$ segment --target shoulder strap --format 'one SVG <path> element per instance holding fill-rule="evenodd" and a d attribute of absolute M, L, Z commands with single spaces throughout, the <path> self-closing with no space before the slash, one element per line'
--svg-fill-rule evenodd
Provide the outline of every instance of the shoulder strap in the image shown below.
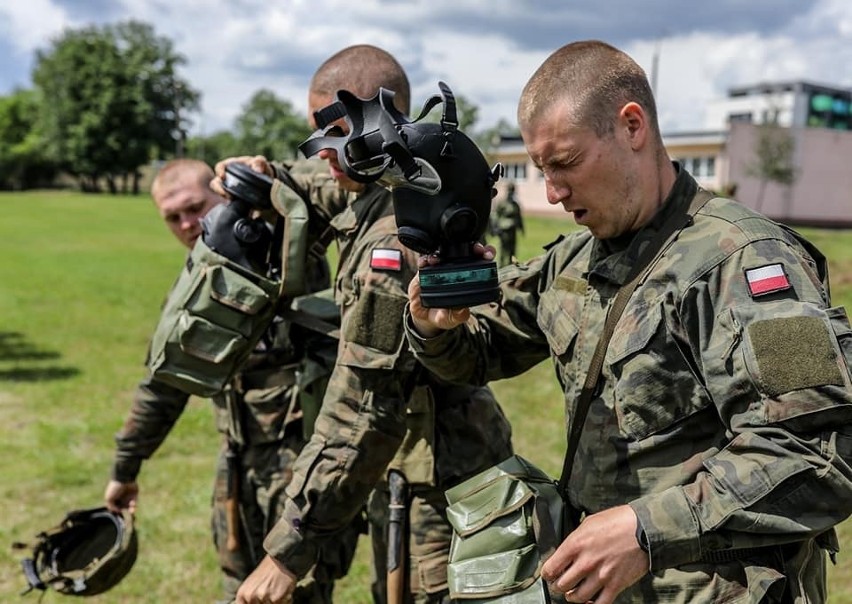
<path fill-rule="evenodd" d="M 679 232 L 692 223 L 693 217 L 714 195 L 708 191 L 700 189 L 685 212 L 676 212 L 670 216 L 636 262 L 631 272 L 632 277 L 619 290 L 608 312 L 601 336 L 595 349 L 583 387 L 579 396 L 567 443 L 567 448 L 558 487 L 564 499 L 567 495 L 567 490 L 580 437 L 591 402 L 595 396 L 602 367 L 607 348 L 616 326 L 632 294 Z"/>

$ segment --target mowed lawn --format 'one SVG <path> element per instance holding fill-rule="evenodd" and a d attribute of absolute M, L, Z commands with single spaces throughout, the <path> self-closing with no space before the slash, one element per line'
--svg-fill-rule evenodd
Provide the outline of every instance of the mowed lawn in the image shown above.
<path fill-rule="evenodd" d="M 13 602 L 26 584 L 18 562 L 24 553 L 10 549 L 13 541 L 27 541 L 58 522 L 71 509 L 100 506 L 112 459 L 113 436 L 123 421 L 136 384 L 144 372 L 143 361 L 162 298 L 183 264 L 184 252 L 162 224 L 148 197 L 87 196 L 68 192 L 0 193 L 0 412 L 0 602 Z M 209 534 L 209 504 L 214 462 L 219 443 L 208 402 L 199 399 L 192 402 L 163 447 L 142 469 L 138 519 L 141 553 L 132 573 L 114 590 L 89 601 L 126 603 L 213 602 L 219 594 L 219 576 Z M 559 469 L 563 451 L 562 398 L 548 362 L 523 376 L 492 384 L 514 426 L 516 450 L 555 475 Z M 834 302 L 852 308 L 852 231 L 804 230 L 832 261 Z M 523 259 L 533 256 L 562 230 L 574 228 L 568 216 L 526 218 L 527 235 L 520 237 L 518 256 Z M 830 575 L 833 602 L 852 602 L 852 524 L 848 521 L 839 528 L 844 549 Z M 368 546 L 363 540 L 352 572 L 338 587 L 336 602 L 369 603 Z M 59 601 L 63 596 L 51 595 L 48 601 Z"/>

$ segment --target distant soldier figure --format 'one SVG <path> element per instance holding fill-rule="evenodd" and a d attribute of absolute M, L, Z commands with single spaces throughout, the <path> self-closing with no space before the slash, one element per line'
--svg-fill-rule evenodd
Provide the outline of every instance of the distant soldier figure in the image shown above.
<path fill-rule="evenodd" d="M 505 195 L 496 205 L 492 218 L 491 232 L 499 238 L 500 246 L 499 265 L 504 266 L 513 262 L 516 249 L 517 231 L 524 232 L 523 222 L 521 209 L 515 197 L 515 185 L 510 182 Z"/>

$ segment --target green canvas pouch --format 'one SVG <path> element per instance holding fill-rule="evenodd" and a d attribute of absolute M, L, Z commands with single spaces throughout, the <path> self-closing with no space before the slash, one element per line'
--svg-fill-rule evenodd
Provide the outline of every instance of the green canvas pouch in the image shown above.
<path fill-rule="evenodd" d="M 280 283 L 250 272 L 211 250 L 200 238 L 196 243 L 183 270 L 165 303 L 151 343 L 148 365 L 154 378 L 194 395 L 211 396 L 221 391 L 246 359 L 272 320 L 280 290 Z"/>
<path fill-rule="evenodd" d="M 448 505 L 447 513 L 453 532 L 448 568 L 448 580 L 451 598 L 474 602 L 530 603 L 550 601 L 546 586 L 540 576 L 540 565 L 560 543 L 563 505 L 554 480 L 522 457 L 515 455 L 471 478 L 446 492 Z"/>

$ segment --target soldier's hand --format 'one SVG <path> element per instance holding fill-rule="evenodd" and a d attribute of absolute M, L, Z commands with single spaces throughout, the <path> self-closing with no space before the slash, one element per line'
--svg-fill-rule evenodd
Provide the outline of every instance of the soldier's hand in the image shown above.
<path fill-rule="evenodd" d="M 640 548 L 636 538 L 637 519 L 631 507 L 626 504 L 588 516 L 562 543 L 542 567 L 542 574 L 553 592 L 563 593 L 566 601 L 579 603 L 592 601 L 596 604 L 611 604 L 623 590 L 637 582 L 649 571 L 650 562 L 648 555 Z"/>
<path fill-rule="evenodd" d="M 110 512 L 119 513 L 126 508 L 130 513 L 135 514 L 139 490 L 138 484 L 134 482 L 125 483 L 114 480 L 110 480 L 107 485 L 104 495 L 105 505 Z"/>
<path fill-rule="evenodd" d="M 408 296 L 411 316 L 414 328 L 420 336 L 427 338 L 434 337 L 443 331 L 451 329 L 466 322 L 470 315 L 469 309 L 426 308 L 422 305 L 420 296 L 421 290 L 418 273 L 410 282 L 408 288 Z"/>
<path fill-rule="evenodd" d="M 466 322 L 471 314 L 469 309 L 426 308 L 421 303 L 421 291 L 418 273 L 409 284 L 408 291 L 409 305 L 413 324 L 418 333 L 423 337 L 434 337 L 442 331 L 452 329 Z M 473 249 L 474 254 L 486 260 L 492 260 L 496 254 L 493 246 L 476 243 Z M 436 255 L 424 255 L 417 260 L 420 268 L 440 264 L 440 258 Z"/>
<path fill-rule="evenodd" d="M 267 555 L 241 585 L 235 599 L 236 604 L 286 604 L 292 601 L 292 596 L 296 586 L 297 579 L 289 570 L 274 559 Z"/>
<path fill-rule="evenodd" d="M 236 162 L 245 164 L 255 171 L 274 178 L 275 174 L 271 164 L 264 156 L 257 155 L 255 156 L 239 156 L 227 158 L 217 162 L 214 168 L 215 177 L 210 184 L 210 188 L 218 194 L 226 198 L 230 198 L 228 194 L 221 185 L 225 175 L 225 168 L 229 163 Z"/>

